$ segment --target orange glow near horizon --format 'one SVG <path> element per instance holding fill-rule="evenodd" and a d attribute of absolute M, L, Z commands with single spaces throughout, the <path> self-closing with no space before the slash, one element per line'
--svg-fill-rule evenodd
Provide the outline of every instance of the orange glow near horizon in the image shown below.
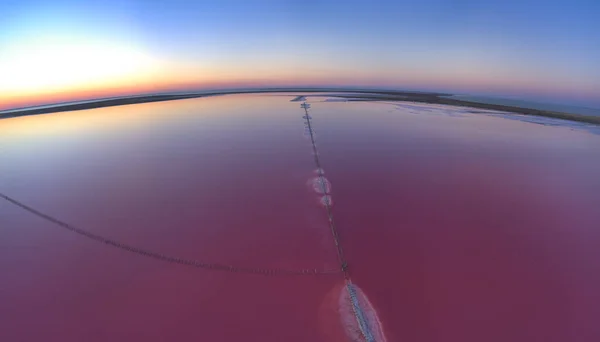
<path fill-rule="evenodd" d="M 70 84 L 57 78 L 58 73 L 49 73 L 46 79 L 65 84 L 60 87 L 39 88 L 31 87 L 10 88 L 4 85 L 0 110 L 64 102 L 120 96 L 177 91 L 256 87 L 350 86 L 443 91 L 447 89 L 465 93 L 481 90 L 493 92 L 519 91 L 526 93 L 536 88 L 536 94 L 551 95 L 561 92 L 570 93 L 582 88 L 567 82 L 560 84 L 541 78 L 533 79 L 527 75 L 520 77 L 509 76 L 499 71 L 493 73 L 480 71 L 471 67 L 458 67 L 452 70 L 438 71 L 431 71 L 415 69 L 397 69 L 390 72 L 379 70 L 363 70 L 355 72 L 344 70 L 295 69 L 285 65 L 261 65 L 245 66 L 213 65 L 204 67 L 181 64 L 175 65 L 155 61 L 144 68 L 122 68 L 119 72 L 113 71 L 114 78 L 100 77 L 89 82 L 78 80 Z M 586 96 L 593 96 L 592 92 L 583 90 L 576 93 Z M 69 64 L 63 63 L 64 70 Z"/>
<path fill-rule="evenodd" d="M 589 90 L 595 87 L 567 77 L 558 78 L 525 70 L 516 76 L 514 70 L 499 67 L 491 69 L 477 63 L 461 60 L 435 64 L 426 68 L 407 61 L 404 66 L 378 65 L 363 66 L 327 59 L 318 63 L 268 56 L 257 58 L 212 60 L 172 59 L 154 54 L 142 44 L 131 44 L 125 41 L 108 40 L 100 38 L 56 34 L 26 39 L 12 45 L 0 55 L 0 91 L 1 97 L 0 110 L 91 99 L 163 92 L 234 88 L 328 86 L 374 87 L 379 88 L 424 90 L 467 93 L 481 91 L 504 93 L 517 92 L 550 95 L 559 93 L 593 96 Z"/>
<path fill-rule="evenodd" d="M 600 55 L 591 26 L 597 22 L 592 10 L 579 6 L 580 14 L 585 20 L 572 20 L 569 26 L 552 24 L 564 19 L 562 14 L 578 7 L 569 3 L 557 11 L 550 6 L 525 7 L 516 12 L 513 4 L 491 1 L 489 11 L 473 12 L 441 7 L 435 1 L 431 4 L 411 4 L 423 10 L 407 11 L 402 1 L 386 0 L 369 11 L 364 1 L 345 1 L 343 10 L 331 4 L 321 4 L 318 15 L 303 16 L 297 14 L 297 6 L 276 5 L 261 1 L 262 5 L 249 5 L 247 1 L 221 2 L 176 1 L 167 5 L 164 1 L 43 1 L 0 2 L 0 13 L 4 14 L 0 24 L 0 111 L 33 106 L 102 98 L 175 91 L 194 91 L 234 88 L 294 87 L 345 87 L 427 91 L 578 105 L 600 108 L 600 75 L 597 66 Z M 498 11 L 497 6 L 508 6 L 506 12 Z M 513 15 L 523 15 L 523 20 L 514 20 Z"/>

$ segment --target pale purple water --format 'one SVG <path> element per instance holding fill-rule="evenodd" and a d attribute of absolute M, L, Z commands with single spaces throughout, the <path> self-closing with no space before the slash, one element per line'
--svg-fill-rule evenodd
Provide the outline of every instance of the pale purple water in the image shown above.
<path fill-rule="evenodd" d="M 569 126 L 547 126 L 437 106 L 403 108 L 389 104 L 313 101 L 311 114 L 327 185 L 313 184 L 316 173 L 310 143 L 304 136 L 303 111 L 292 96 L 232 95 L 146 104 L 0 120 L 0 191 L 79 227 L 136 246 L 179 257 L 233 264 L 241 267 L 326 269 L 339 267 L 320 192 L 330 192 L 333 211 L 353 279 L 375 309 L 388 341 L 599 341 L 600 286 L 600 135 Z M 342 276 L 269 277 L 209 271 L 152 260 L 103 245 L 54 226 L 0 200 L 0 341 L 149 341 L 182 340 L 344 341 L 343 326 L 336 308 Z"/>

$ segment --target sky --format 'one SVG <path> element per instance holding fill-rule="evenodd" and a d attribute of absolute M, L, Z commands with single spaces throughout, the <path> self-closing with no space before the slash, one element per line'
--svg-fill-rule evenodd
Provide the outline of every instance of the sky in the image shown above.
<path fill-rule="evenodd" d="M 412 0 L 329 1 L 251 0 L 117 0 L 57 1 L 0 0 L 0 109 L 111 96 L 184 90 L 254 87 L 307 86 L 343 86 L 430 91 L 517 98 L 600 108 L 600 7 L 600 0 Z"/>

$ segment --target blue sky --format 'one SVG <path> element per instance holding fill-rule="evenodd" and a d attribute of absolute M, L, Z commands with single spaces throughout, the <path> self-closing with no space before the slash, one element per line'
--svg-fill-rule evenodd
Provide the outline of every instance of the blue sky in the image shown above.
<path fill-rule="evenodd" d="M 9 1 L 0 3 L 0 89 L 14 104 L 26 98 L 42 102 L 57 98 L 75 98 L 122 91 L 144 91 L 186 87 L 197 88 L 249 85 L 360 85 L 516 97 L 600 107 L 600 2 L 588 0 L 558 1 L 486 1 L 459 0 L 387 1 L 233 1 L 143 0 L 65 1 Z"/>

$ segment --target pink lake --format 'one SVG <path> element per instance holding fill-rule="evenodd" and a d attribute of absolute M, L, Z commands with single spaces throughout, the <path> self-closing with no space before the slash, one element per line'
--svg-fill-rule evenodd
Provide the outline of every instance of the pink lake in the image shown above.
<path fill-rule="evenodd" d="M 431 105 L 363 102 L 324 102 L 324 97 L 308 96 L 320 159 L 330 190 L 335 220 L 353 281 L 360 287 L 376 311 L 387 341 L 533 342 L 600 341 L 600 135 L 597 127 L 544 119 Z M 339 265 L 322 198 L 312 181 L 317 174 L 310 141 L 305 135 L 300 103 L 283 94 L 222 96 L 86 110 L 0 120 L 0 192 L 77 227 L 123 243 L 175 257 L 260 269 L 338 269 Z M 0 199 L 0 341 L 287 341 L 348 341 L 334 303 L 343 279 L 341 274 L 286 276 L 269 276 L 206 270 L 160 261 L 124 251 L 70 232 Z"/>

